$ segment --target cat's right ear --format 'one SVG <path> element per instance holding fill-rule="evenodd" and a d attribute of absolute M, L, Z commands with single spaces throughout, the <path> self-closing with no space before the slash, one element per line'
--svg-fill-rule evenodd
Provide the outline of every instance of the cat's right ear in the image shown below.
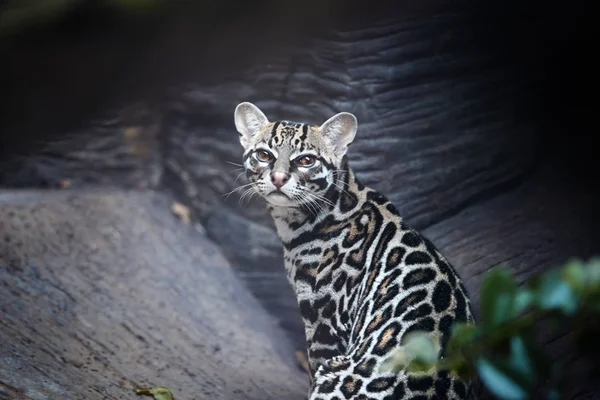
<path fill-rule="evenodd" d="M 236 128 L 240 135 L 240 142 L 245 147 L 249 144 L 250 140 L 254 135 L 265 127 L 269 122 L 266 116 L 258 107 L 251 103 L 247 102 L 241 102 L 236 108 L 234 114 L 234 119 Z"/>

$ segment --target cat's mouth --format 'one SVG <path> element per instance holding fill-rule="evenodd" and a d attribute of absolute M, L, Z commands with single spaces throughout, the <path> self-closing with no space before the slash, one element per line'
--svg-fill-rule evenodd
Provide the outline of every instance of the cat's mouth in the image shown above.
<path fill-rule="evenodd" d="M 283 192 L 278 190 L 274 190 L 265 196 L 267 201 L 273 205 L 287 207 L 296 206 L 296 201 Z"/>
<path fill-rule="evenodd" d="M 271 192 L 266 196 L 268 197 L 279 198 L 291 200 L 290 196 L 289 196 L 281 191 L 278 191 L 276 190 Z"/>

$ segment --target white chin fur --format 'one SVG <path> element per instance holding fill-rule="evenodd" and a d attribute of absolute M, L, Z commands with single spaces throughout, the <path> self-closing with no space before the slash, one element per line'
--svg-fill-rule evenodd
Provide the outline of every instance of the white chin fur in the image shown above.
<path fill-rule="evenodd" d="M 266 201 L 275 206 L 284 207 L 290 207 L 297 206 L 297 202 L 283 195 L 278 195 L 268 194 L 270 195 L 265 196 Z"/>

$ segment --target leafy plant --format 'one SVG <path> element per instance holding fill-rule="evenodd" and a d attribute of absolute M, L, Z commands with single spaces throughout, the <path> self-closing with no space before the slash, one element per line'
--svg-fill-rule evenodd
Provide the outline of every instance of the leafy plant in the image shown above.
<path fill-rule="evenodd" d="M 460 323 L 454 325 L 444 353 L 438 358 L 440 345 L 425 332 L 416 332 L 404 338 L 402 347 L 381 367 L 395 371 L 406 369 L 411 372 L 425 372 L 449 370 L 468 380 L 478 377 L 492 394 L 503 400 L 520 400 L 533 398 L 535 392 L 542 384 L 545 397 L 549 399 L 561 399 L 565 375 L 560 363 L 554 363 L 535 340 L 534 333 L 539 323 L 544 323 L 557 333 L 562 330 L 576 332 L 575 354 L 589 355 L 590 347 L 581 347 L 598 337 L 591 324 L 587 323 L 600 315 L 600 259 L 593 259 L 586 263 L 579 260 L 573 260 L 563 267 L 542 274 L 519 286 L 508 268 L 500 266 L 489 271 L 481 287 L 480 299 L 481 323 L 477 325 Z"/>

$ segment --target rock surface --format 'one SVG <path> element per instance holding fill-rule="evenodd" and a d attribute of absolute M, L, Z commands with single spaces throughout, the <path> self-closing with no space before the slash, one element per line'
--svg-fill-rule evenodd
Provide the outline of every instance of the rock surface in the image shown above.
<path fill-rule="evenodd" d="M 177 399 L 302 399 L 306 395 L 307 381 L 295 362 L 294 352 L 283 332 L 237 279 L 219 249 L 193 228 L 178 221 L 169 211 L 170 203 L 166 196 L 152 192 L 118 192 L 109 190 L 81 192 L 0 191 L 0 399 L 135 399 L 134 387 L 143 386 L 168 386 Z"/>

